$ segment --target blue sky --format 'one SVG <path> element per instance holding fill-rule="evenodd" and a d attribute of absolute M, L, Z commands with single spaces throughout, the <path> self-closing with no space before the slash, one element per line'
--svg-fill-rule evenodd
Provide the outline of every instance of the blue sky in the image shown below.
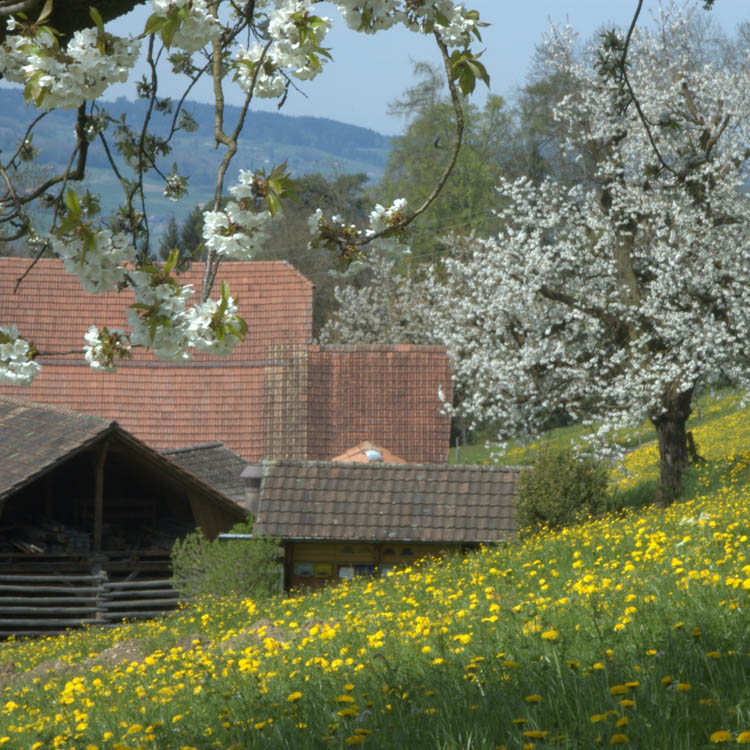
<path fill-rule="evenodd" d="M 400 30 L 389 30 L 370 37 L 347 30 L 334 6 L 322 2 L 317 13 L 333 18 L 334 25 L 326 40 L 334 59 L 317 79 L 311 82 L 299 82 L 304 95 L 291 91 L 282 113 L 326 117 L 370 128 L 386 134 L 399 133 L 403 127 L 402 119 L 387 116 L 387 104 L 413 83 L 410 60 L 430 60 L 439 63 L 439 56 L 428 38 Z M 480 11 L 481 17 L 492 25 L 483 31 L 484 61 L 491 76 L 491 91 L 508 97 L 524 82 L 534 51 L 551 21 L 557 23 L 569 22 L 585 39 L 606 23 L 627 26 L 637 5 L 636 0 L 466 0 L 467 5 Z M 715 9 L 706 14 L 699 3 L 697 12 L 710 16 L 728 33 L 741 21 L 750 20 L 750 3 L 746 0 L 717 0 Z M 143 6 L 118 23 L 118 31 L 140 32 L 148 13 Z M 641 16 L 642 22 L 647 24 L 658 3 L 654 0 L 646 0 Z M 119 85 L 110 90 L 107 97 L 132 96 L 132 87 Z M 210 101 L 210 89 L 205 85 L 191 98 Z M 276 110 L 276 103 L 260 100 L 255 108 Z M 228 103 L 240 103 L 240 98 L 227 88 Z M 168 93 L 175 96 L 178 90 L 174 86 Z"/>

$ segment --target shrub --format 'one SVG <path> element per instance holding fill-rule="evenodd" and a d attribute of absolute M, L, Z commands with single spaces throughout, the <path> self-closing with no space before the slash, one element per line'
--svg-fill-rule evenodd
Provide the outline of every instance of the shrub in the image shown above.
<path fill-rule="evenodd" d="M 516 508 L 516 518 L 521 529 L 545 526 L 553 528 L 579 523 L 588 517 L 600 514 L 607 507 L 608 465 L 591 457 L 576 456 L 570 447 L 561 449 L 546 448 L 536 458 L 532 468 L 522 471 L 519 478 Z"/>
<path fill-rule="evenodd" d="M 278 559 L 278 540 L 270 538 L 258 538 L 243 540 L 209 540 L 199 529 L 174 543 L 171 551 L 172 583 L 183 599 L 191 599 L 204 595 L 210 595 L 218 597 L 231 596 L 262 598 L 281 590 L 282 567 Z M 231 529 L 231 533 L 248 534 L 252 532 L 252 521 L 237 524 Z"/>

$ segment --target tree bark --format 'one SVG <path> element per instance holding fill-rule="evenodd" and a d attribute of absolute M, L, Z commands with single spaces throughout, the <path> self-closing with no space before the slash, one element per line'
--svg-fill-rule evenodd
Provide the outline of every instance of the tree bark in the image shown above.
<path fill-rule="evenodd" d="M 687 437 L 686 424 L 691 413 L 692 388 L 690 390 L 670 397 L 665 412 L 652 419 L 657 434 L 660 459 L 660 486 L 657 504 L 661 507 L 668 507 L 682 493 L 682 474 L 688 462 Z"/>

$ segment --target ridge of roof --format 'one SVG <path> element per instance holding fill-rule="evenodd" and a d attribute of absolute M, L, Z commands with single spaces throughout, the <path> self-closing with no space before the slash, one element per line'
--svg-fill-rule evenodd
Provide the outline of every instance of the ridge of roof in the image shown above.
<path fill-rule="evenodd" d="M 120 427 L 116 420 L 100 417 L 89 413 L 71 409 L 63 406 L 52 404 L 32 401 L 18 397 L 5 395 L 0 393 L 0 402 L 12 404 L 22 407 L 32 409 L 38 409 L 67 416 L 95 421 L 101 423 L 103 427 Z"/>
<path fill-rule="evenodd" d="M 187 446 L 178 447 L 178 448 L 167 449 L 159 451 L 162 455 L 173 455 L 219 447 L 226 447 L 222 441 L 211 441 L 209 442 L 199 443 Z"/>
<path fill-rule="evenodd" d="M 267 459 L 262 462 L 267 471 L 276 467 L 303 468 L 326 467 L 337 468 L 348 468 L 362 470 L 406 471 L 412 469 L 424 469 L 450 471 L 463 470 L 481 473 L 517 472 L 529 468 L 525 466 L 503 466 L 479 464 L 413 463 L 368 462 L 304 460 L 298 459 Z"/>

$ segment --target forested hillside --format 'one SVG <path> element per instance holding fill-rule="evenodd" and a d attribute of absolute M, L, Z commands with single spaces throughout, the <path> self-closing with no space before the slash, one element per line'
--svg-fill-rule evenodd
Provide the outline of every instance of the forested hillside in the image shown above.
<path fill-rule="evenodd" d="M 266 112 L 249 112 L 239 143 L 238 153 L 228 175 L 230 182 L 235 180 L 240 169 L 255 170 L 288 161 L 288 166 L 293 175 L 319 173 L 329 176 L 351 173 L 365 173 L 371 181 L 378 180 L 384 171 L 391 139 L 375 131 L 323 118 L 290 116 Z M 172 151 L 163 158 L 162 170 L 169 172 L 175 161 L 189 178 L 190 198 L 173 204 L 161 195 L 163 184 L 155 179 L 149 193 L 153 212 L 150 217 L 158 233 L 171 216 L 182 220 L 197 203 L 212 197 L 215 181 L 216 155 L 213 138 L 213 106 L 189 101 L 185 108 L 192 114 L 197 124 L 195 133 L 179 132 L 172 140 Z M 60 142 L 67 139 L 74 126 L 75 112 L 54 110 L 45 115 L 34 131 L 32 145 L 41 153 L 33 168 L 37 172 L 47 164 L 59 169 L 69 154 L 59 148 Z M 0 148 L 4 153 L 14 149 L 24 133 L 18 124 L 28 122 L 30 113 L 20 90 L 2 88 L 0 92 Z M 96 140 L 91 146 L 88 157 L 88 185 L 101 194 L 103 212 L 111 211 L 121 199 L 121 190 L 109 167 L 105 150 Z M 133 127 L 143 120 L 146 102 L 121 99 L 100 103 L 114 119 L 123 118 Z M 156 113 L 153 117 L 151 128 L 155 135 L 166 135 L 173 116 Z M 226 106 L 226 127 L 233 128 L 239 113 L 239 107 Z M 111 124 L 107 132 L 112 138 L 115 134 Z"/>

